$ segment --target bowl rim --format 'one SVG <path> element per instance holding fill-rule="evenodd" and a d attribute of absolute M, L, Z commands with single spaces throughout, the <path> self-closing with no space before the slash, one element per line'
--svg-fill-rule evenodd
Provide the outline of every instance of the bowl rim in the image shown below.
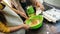
<path fill-rule="evenodd" d="M 41 22 L 36 25 L 32 26 L 30 26 L 31 28 L 37 26 L 38 25 L 43 22 L 43 20 L 43 16 L 41 15 L 37 15 L 42 17 L 41 20 L 42 18 L 42 20 L 40 21 Z M 26 21 L 28 20 L 25 21 L 27 25 L 28 25 Z"/>

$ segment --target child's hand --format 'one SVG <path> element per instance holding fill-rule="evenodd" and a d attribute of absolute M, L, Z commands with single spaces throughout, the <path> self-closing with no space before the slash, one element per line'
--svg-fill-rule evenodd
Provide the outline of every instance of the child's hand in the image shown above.
<path fill-rule="evenodd" d="M 29 29 L 30 28 L 29 25 L 25 24 L 23 24 L 23 28 L 25 29 Z"/>

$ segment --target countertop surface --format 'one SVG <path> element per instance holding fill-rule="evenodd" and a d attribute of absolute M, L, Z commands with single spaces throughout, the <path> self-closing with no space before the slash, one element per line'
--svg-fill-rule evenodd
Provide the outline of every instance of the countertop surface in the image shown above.
<path fill-rule="evenodd" d="M 55 23 L 49 22 L 45 19 L 44 18 L 43 25 L 43 26 L 36 30 L 32 30 L 30 29 L 25 33 L 28 34 L 60 34 L 60 21 L 58 21 Z M 45 11 L 53 8 L 51 7 L 50 7 L 44 3 L 43 4 L 45 8 Z"/>
<path fill-rule="evenodd" d="M 36 30 L 31 30 L 31 29 L 27 31 L 27 33 L 25 34 L 60 34 L 60 21 L 59 21 L 55 23 L 47 22 L 49 21 L 45 20 L 43 22 L 43 26 Z"/>

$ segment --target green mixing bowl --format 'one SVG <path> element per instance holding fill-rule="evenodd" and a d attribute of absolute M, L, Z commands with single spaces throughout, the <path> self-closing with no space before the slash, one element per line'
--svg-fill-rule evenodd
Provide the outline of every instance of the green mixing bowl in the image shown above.
<path fill-rule="evenodd" d="M 32 15 L 30 14 L 34 14 L 34 10 L 33 6 L 28 6 L 26 12 L 29 17 Z"/>
<path fill-rule="evenodd" d="M 32 30 L 33 29 L 37 29 L 42 26 L 43 18 L 43 16 L 41 15 L 36 15 L 38 16 L 35 15 L 33 16 L 32 16 L 27 20 L 25 21 L 28 26 L 31 22 L 32 21 L 34 20 L 32 19 L 39 19 L 40 20 L 39 24 L 32 26 L 30 26 Z"/>

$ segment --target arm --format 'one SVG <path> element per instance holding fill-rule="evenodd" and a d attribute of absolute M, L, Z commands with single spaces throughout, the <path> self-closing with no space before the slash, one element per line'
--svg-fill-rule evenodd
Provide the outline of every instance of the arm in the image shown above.
<path fill-rule="evenodd" d="M 28 18 L 24 10 L 19 2 L 19 0 L 18 1 L 14 0 L 12 0 L 10 1 L 14 3 L 11 3 L 15 6 L 19 13 L 17 14 L 19 14 L 25 18 Z"/>
<path fill-rule="evenodd" d="M 29 26 L 25 24 L 23 24 L 18 26 L 12 27 L 8 27 L 8 30 L 9 28 L 11 32 L 14 31 L 22 29 L 29 29 Z"/>
<path fill-rule="evenodd" d="M 20 24 L 19 26 L 12 27 L 8 27 L 8 28 L 10 31 L 11 32 L 22 29 L 23 28 Z"/>
<path fill-rule="evenodd" d="M 11 32 L 22 29 L 28 29 L 30 27 L 28 25 L 24 24 L 12 27 L 9 27 L 4 24 L 1 22 L 0 23 L 0 31 L 3 32 L 7 33 Z"/>
<path fill-rule="evenodd" d="M 0 31 L 2 32 L 6 32 L 6 33 L 10 32 L 15 31 L 22 28 L 23 27 L 19 25 L 19 26 L 12 27 L 8 27 L 4 24 L 1 22 L 0 23 Z"/>
<path fill-rule="evenodd" d="M 19 14 L 25 18 L 27 19 L 28 17 L 25 15 L 26 14 L 20 11 L 10 7 L 10 8 L 18 14 Z"/>

